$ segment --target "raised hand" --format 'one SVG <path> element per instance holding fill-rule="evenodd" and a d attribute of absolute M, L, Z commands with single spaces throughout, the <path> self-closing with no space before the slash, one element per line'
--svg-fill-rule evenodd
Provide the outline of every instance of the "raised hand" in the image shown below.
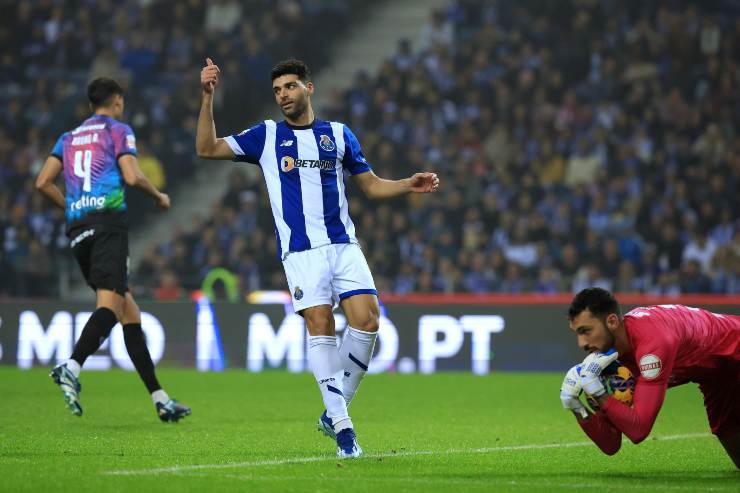
<path fill-rule="evenodd" d="M 201 84 L 205 93 L 211 94 L 214 92 L 215 88 L 218 83 L 219 79 L 220 71 L 219 67 L 213 63 L 212 59 L 206 57 L 206 66 L 202 68 L 201 73 Z"/>
<path fill-rule="evenodd" d="M 417 173 L 410 177 L 410 192 L 424 193 L 435 192 L 439 189 L 439 179 L 436 173 L 424 172 L 426 173 Z"/>

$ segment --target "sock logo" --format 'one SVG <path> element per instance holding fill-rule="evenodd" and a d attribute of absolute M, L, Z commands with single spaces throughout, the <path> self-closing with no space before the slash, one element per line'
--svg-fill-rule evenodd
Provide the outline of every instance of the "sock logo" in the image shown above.
<path fill-rule="evenodd" d="M 345 371 L 344 374 L 345 378 L 346 376 L 347 378 L 351 376 L 351 372 L 347 371 Z"/>
<path fill-rule="evenodd" d="M 334 382 L 335 380 L 335 378 L 331 377 L 330 378 L 319 380 L 319 385 L 329 382 Z"/>

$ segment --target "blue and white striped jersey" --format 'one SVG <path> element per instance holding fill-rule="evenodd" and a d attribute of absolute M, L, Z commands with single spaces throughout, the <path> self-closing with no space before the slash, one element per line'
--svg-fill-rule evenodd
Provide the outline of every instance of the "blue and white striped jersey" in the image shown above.
<path fill-rule="evenodd" d="M 282 260 L 288 253 L 302 251 L 328 244 L 343 243 L 357 243 L 354 224 L 349 216 L 344 177 L 345 172 L 353 175 L 370 171 L 370 167 L 362 153 L 358 140 L 348 127 L 340 123 L 315 119 L 311 125 L 301 127 L 293 126 L 284 121 L 267 120 L 238 134 L 224 138 L 236 156 L 235 161 L 248 162 L 260 165 L 264 175 L 276 228 L 278 254 Z"/>

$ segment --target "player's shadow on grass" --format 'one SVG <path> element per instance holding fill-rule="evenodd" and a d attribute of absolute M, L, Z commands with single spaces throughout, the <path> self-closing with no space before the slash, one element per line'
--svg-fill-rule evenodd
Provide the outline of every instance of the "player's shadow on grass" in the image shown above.
<path fill-rule="evenodd" d="M 734 479 L 740 478 L 740 469 L 731 470 L 733 464 L 728 464 L 727 469 L 721 469 L 710 471 L 701 471 L 689 473 L 683 472 L 670 472 L 670 471 L 643 473 L 637 473 L 625 472 L 621 473 L 609 472 L 608 476 L 612 478 L 627 479 L 636 479 L 648 481 L 653 480 L 659 481 L 668 480 L 680 482 L 683 481 L 700 481 L 711 480 Z"/>
<path fill-rule="evenodd" d="M 699 482 L 703 484 L 708 481 L 737 480 L 740 476 L 740 469 L 732 470 L 733 465 L 729 463 L 726 469 L 705 470 L 692 472 L 680 471 L 655 471 L 640 473 L 632 471 L 618 472 L 608 471 L 598 477 L 585 476 L 589 482 L 606 482 L 616 480 L 622 480 L 639 481 L 648 484 L 652 483 L 665 484 L 669 481 L 688 485 Z M 525 476 L 529 479 L 539 478 L 552 480 L 556 478 L 561 479 L 565 482 L 571 482 L 574 476 L 570 473 L 544 472 L 528 472 Z M 499 478 L 512 477 L 512 472 L 485 471 L 480 473 L 480 477 Z"/>

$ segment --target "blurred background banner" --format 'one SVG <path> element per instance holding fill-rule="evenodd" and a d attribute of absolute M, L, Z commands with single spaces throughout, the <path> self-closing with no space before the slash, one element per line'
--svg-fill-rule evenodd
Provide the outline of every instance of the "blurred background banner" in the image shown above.
<path fill-rule="evenodd" d="M 369 372 L 433 373 L 444 370 L 457 370 L 483 374 L 495 371 L 545 371 L 564 370 L 583 356 L 568 328 L 566 313 L 569 297 L 545 297 L 535 300 L 528 296 L 483 297 L 469 296 L 417 296 L 403 300 L 391 300 L 383 306 L 378 344 Z M 196 302 L 142 303 L 142 324 L 154 362 L 160 365 L 218 371 L 227 368 L 256 372 L 279 368 L 298 373 L 306 369 L 305 353 L 306 341 L 303 319 L 288 306 L 279 304 L 210 303 L 205 297 Z M 0 363 L 24 368 L 47 366 L 65 361 L 90 314 L 88 304 L 20 302 L 0 304 Z M 665 299 L 650 297 L 627 296 L 624 301 L 625 311 L 637 305 L 663 303 L 687 303 L 717 312 L 740 315 L 740 300 L 719 296 L 700 296 Z M 133 369 L 125 348 L 121 329 L 118 325 L 99 351 L 86 362 L 85 369 L 107 370 L 113 368 Z M 340 337 L 347 324 L 342 314 L 335 315 Z"/>

